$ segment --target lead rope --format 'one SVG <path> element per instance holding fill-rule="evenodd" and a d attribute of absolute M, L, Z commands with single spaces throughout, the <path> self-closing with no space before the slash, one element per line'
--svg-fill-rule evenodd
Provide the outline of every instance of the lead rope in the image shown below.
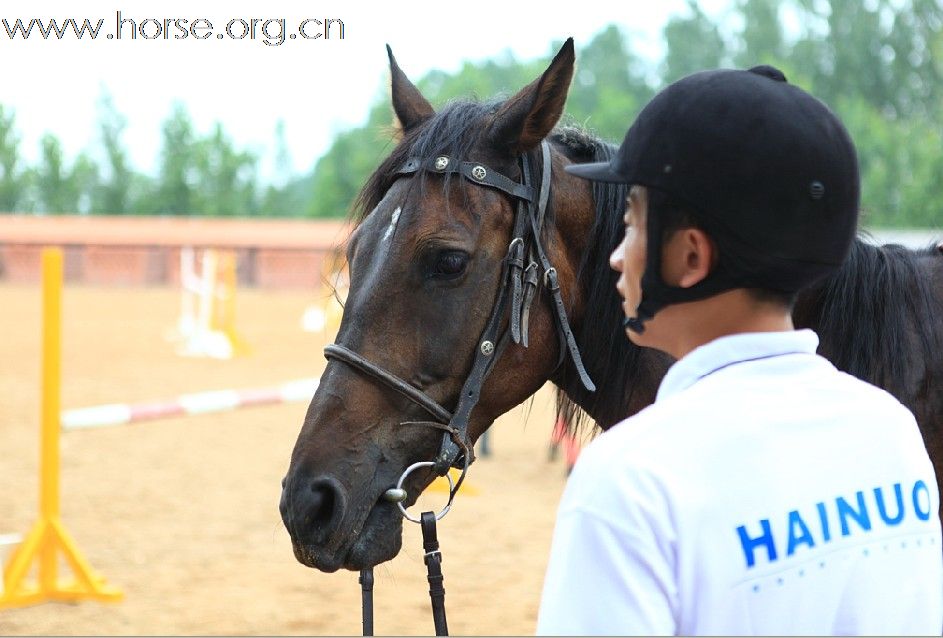
<path fill-rule="evenodd" d="M 360 571 L 359 583 L 361 584 L 362 594 L 362 614 L 363 636 L 373 636 L 373 587 L 374 577 L 372 568 L 367 568 Z"/>
<path fill-rule="evenodd" d="M 438 513 L 430 511 L 421 513 L 419 520 L 410 516 L 403 505 L 408 496 L 403 487 L 404 481 L 414 471 L 420 468 L 434 466 L 434 462 L 418 462 L 408 466 L 398 480 L 396 487 L 388 489 L 383 495 L 384 499 L 396 505 L 405 520 L 420 524 L 423 536 L 424 560 L 427 567 L 427 577 L 436 636 L 448 636 L 448 631 L 444 599 L 445 599 L 444 578 L 441 567 L 442 557 L 437 537 L 436 522 L 449 512 L 453 500 L 467 472 L 470 454 L 463 442 L 458 441 L 459 445 L 465 449 L 465 464 L 460 477 L 456 483 L 448 472 L 445 476 L 449 483 L 449 501 Z M 372 568 L 361 569 L 359 580 L 362 592 L 362 619 L 364 636 L 373 636 L 373 586 L 374 582 Z M 428 425 L 439 428 L 449 428 L 441 424 L 416 422 L 412 424 Z"/>
<path fill-rule="evenodd" d="M 423 538 L 424 556 L 424 561 L 427 567 L 427 577 L 429 584 L 429 590 L 435 630 L 437 636 L 448 636 L 448 630 L 445 606 L 445 591 L 443 583 L 444 579 L 441 568 L 442 557 L 437 539 L 436 524 L 436 516 L 432 511 L 421 513 L 421 526 Z"/>
<path fill-rule="evenodd" d="M 421 514 L 421 526 L 423 538 L 424 556 L 424 561 L 427 567 L 427 578 L 429 585 L 429 592 L 436 636 L 448 636 L 448 630 L 445 603 L 444 577 L 441 568 L 442 556 L 437 538 L 436 519 L 434 512 L 429 511 Z M 362 589 L 362 610 L 363 636 L 373 636 L 373 568 L 367 568 L 360 571 L 359 581 Z"/>

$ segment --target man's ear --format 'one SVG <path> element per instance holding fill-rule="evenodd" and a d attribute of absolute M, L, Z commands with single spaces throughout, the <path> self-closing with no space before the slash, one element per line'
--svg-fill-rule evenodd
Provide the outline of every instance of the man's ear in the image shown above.
<path fill-rule="evenodd" d="M 716 264 L 718 257 L 716 244 L 705 231 L 694 227 L 687 227 L 675 230 L 665 243 L 662 250 L 662 276 L 666 285 L 683 288 L 690 288 L 706 278 Z"/>

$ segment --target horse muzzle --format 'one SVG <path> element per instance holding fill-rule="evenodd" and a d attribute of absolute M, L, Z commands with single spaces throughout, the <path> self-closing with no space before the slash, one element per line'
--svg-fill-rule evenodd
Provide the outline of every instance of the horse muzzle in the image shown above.
<path fill-rule="evenodd" d="M 337 479 L 326 474 L 310 478 L 291 474 L 284 480 L 279 508 L 284 524 L 290 535 L 296 560 L 305 565 L 325 572 L 334 572 L 341 568 L 356 570 L 372 566 L 391 559 L 397 554 L 401 546 L 402 518 L 395 504 L 384 498 L 385 488 L 370 503 L 352 504 L 347 491 Z"/>

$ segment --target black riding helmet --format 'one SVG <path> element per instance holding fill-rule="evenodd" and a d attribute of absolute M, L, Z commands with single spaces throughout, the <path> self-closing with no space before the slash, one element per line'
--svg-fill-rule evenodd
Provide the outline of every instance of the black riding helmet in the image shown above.
<path fill-rule="evenodd" d="M 649 208 L 646 269 L 642 279 L 642 299 L 634 317 L 626 320 L 627 327 L 642 333 L 643 323 L 666 305 L 702 299 L 733 288 L 752 287 L 792 294 L 838 268 L 848 253 L 856 232 L 859 200 L 859 178 L 856 151 L 848 133 L 835 114 L 819 100 L 787 82 L 785 76 L 774 67 L 762 66 L 747 70 L 718 70 L 696 73 L 671 84 L 648 103 L 628 131 L 617 155 L 609 162 L 567 166 L 566 171 L 589 180 L 642 185 L 660 191 L 681 202 L 719 247 L 719 261 L 706 278 L 690 288 L 668 287 L 660 277 L 662 222 L 657 209 Z"/>

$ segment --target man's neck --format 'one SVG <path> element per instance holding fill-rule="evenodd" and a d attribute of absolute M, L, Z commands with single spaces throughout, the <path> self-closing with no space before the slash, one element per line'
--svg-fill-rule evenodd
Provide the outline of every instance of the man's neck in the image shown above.
<path fill-rule="evenodd" d="M 778 304 L 758 301 L 746 289 L 736 289 L 702 300 L 669 306 L 662 310 L 663 316 L 658 318 L 663 321 L 658 332 L 662 334 L 658 348 L 679 359 L 698 347 L 721 337 L 741 333 L 772 332 L 790 331 L 794 329 L 791 315 L 788 309 Z"/>

